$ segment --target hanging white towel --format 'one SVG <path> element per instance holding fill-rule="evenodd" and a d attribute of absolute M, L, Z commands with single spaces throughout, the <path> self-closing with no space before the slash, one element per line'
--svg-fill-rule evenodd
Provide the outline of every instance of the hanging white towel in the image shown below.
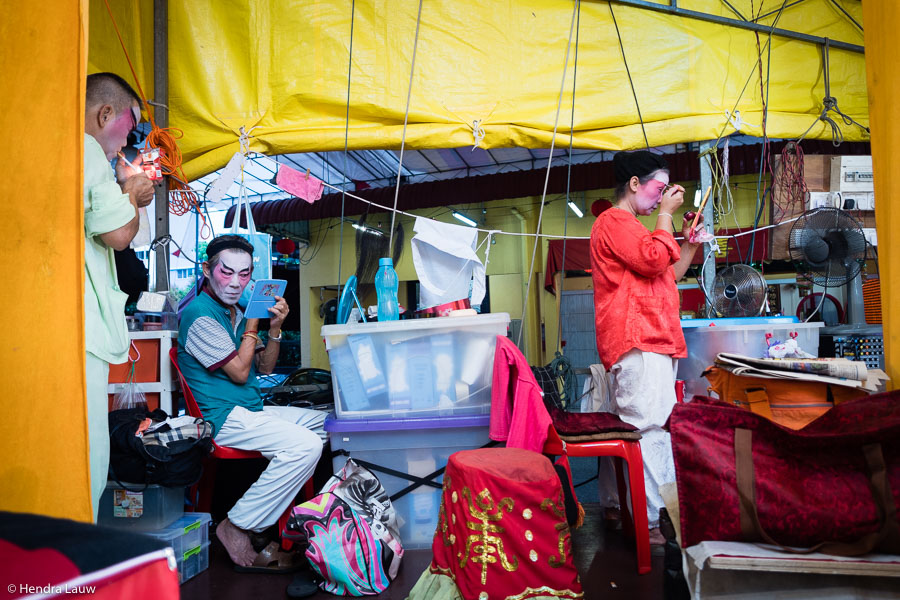
<path fill-rule="evenodd" d="M 469 227 L 453 225 L 417 217 L 414 227 L 416 234 L 411 241 L 413 262 L 421 285 L 420 298 L 420 309 L 439 305 L 469 297 L 470 283 L 471 282 L 471 304 L 480 305 L 485 295 L 485 267 L 476 253 L 478 230 Z"/>

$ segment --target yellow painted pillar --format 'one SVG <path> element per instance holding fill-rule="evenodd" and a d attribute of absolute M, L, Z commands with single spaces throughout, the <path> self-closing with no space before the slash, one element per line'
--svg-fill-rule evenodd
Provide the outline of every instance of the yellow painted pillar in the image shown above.
<path fill-rule="evenodd" d="M 87 29 L 86 2 L 52 0 L 41 3 L 29 2 L 5 3 L 0 33 L 5 45 L 0 57 L 0 70 L 4 80 L 0 126 L 5 142 L 0 147 L 4 179 L 3 215 L 0 219 L 0 268 L 4 308 L 0 314 L 0 363 L 3 367 L 0 382 L 4 408 L 0 431 L 0 510 L 33 513 L 91 521 L 84 369 L 85 361 L 83 302 L 84 295 L 83 162 L 85 55 Z"/>
<path fill-rule="evenodd" d="M 878 247 L 886 363 L 886 370 L 892 381 L 891 388 L 896 389 L 900 375 L 900 286 L 900 239 L 892 238 L 900 226 L 900 207 L 894 197 L 900 183 L 900 121 L 896 114 L 896 103 L 900 93 L 900 64 L 896 59 L 896 37 L 900 22 L 900 3 L 870 1 L 862 2 L 865 33 L 865 50 L 875 190 Z"/>

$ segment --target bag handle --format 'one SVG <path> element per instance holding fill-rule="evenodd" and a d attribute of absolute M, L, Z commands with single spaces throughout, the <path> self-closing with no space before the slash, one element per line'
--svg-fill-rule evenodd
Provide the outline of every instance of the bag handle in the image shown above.
<path fill-rule="evenodd" d="M 749 541 L 761 538 L 767 543 L 779 547 L 782 551 L 794 554 L 806 554 L 818 552 L 840 556 L 856 556 L 868 553 L 881 545 L 883 550 L 893 553 L 900 552 L 900 526 L 897 521 L 896 508 L 892 493 L 887 481 L 887 471 L 882 448 L 880 443 L 867 444 L 862 448 L 866 462 L 869 487 L 878 511 L 880 524 L 878 531 L 867 534 L 851 543 L 825 541 L 808 548 L 798 548 L 788 547 L 774 540 L 764 529 L 759 520 L 756 502 L 755 480 L 752 451 L 752 430 L 737 427 L 734 442 L 741 531 L 744 538 Z"/>
<path fill-rule="evenodd" d="M 746 401 L 750 411 L 766 418 L 770 420 L 774 420 L 769 401 L 766 388 L 764 387 L 745 388 Z"/>

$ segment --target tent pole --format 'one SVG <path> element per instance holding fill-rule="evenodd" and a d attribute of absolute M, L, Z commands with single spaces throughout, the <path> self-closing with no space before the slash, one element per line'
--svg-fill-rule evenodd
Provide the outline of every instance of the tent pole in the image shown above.
<path fill-rule="evenodd" d="M 825 44 L 825 38 L 802 33 L 795 31 L 769 27 L 750 20 L 735 19 L 678 7 L 675 1 L 668 5 L 664 4 L 659 4 L 645 0 L 610 0 L 615 3 L 641 9 L 654 11 L 687 18 L 705 21 L 766 34 L 772 33 L 777 36 L 821 45 Z M 840 41 L 828 40 L 832 47 L 864 54 L 863 46 Z M 786 5 L 785 8 L 800 3 L 796 2 Z"/>
<path fill-rule="evenodd" d="M 709 257 L 709 254 L 714 252 L 713 248 L 708 244 L 703 244 L 703 255 L 704 259 L 702 273 L 703 287 L 705 291 L 704 298 L 711 298 L 713 282 L 715 277 L 715 257 Z M 712 185 L 712 176 L 710 166 L 708 161 L 703 154 L 713 147 L 714 141 L 707 140 L 700 143 L 699 149 L 700 173 L 700 189 L 702 193 Z M 707 202 L 703 212 L 704 224 L 704 228 L 708 231 L 714 231 L 714 210 L 713 208 L 714 202 Z"/>
<path fill-rule="evenodd" d="M 159 128 L 168 128 L 168 0 L 154 0 L 154 119 Z M 169 233 L 168 197 L 169 193 L 168 180 L 164 178 L 155 191 L 155 238 Z M 168 291 L 168 268 L 169 264 L 168 255 L 170 251 L 168 244 L 161 244 L 156 248 L 155 291 Z"/>

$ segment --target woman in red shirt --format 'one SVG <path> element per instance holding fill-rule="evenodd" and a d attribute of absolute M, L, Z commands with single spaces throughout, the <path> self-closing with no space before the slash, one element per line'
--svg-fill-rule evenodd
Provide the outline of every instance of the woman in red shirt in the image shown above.
<path fill-rule="evenodd" d="M 679 246 L 672 234 L 673 214 L 683 203 L 684 188 L 676 184 L 669 185 L 669 173 L 663 157 L 647 151 L 617 153 L 613 160 L 616 183 L 616 205 L 600 214 L 592 227 L 591 256 L 597 345 L 600 358 L 611 377 L 611 410 L 640 430 L 649 523 L 651 527 L 651 543 L 664 543 L 658 529 L 659 509 L 664 506 L 657 487 L 675 479 L 669 434 L 662 429 L 675 403 L 674 383 L 677 359 L 688 356 L 679 320 L 680 302 L 676 282 L 683 277 L 699 245 L 686 242 Z M 659 207 L 654 231 L 650 231 L 637 219 L 637 215 L 650 215 Z M 692 215 L 688 212 L 681 229 L 686 241 Z"/>

